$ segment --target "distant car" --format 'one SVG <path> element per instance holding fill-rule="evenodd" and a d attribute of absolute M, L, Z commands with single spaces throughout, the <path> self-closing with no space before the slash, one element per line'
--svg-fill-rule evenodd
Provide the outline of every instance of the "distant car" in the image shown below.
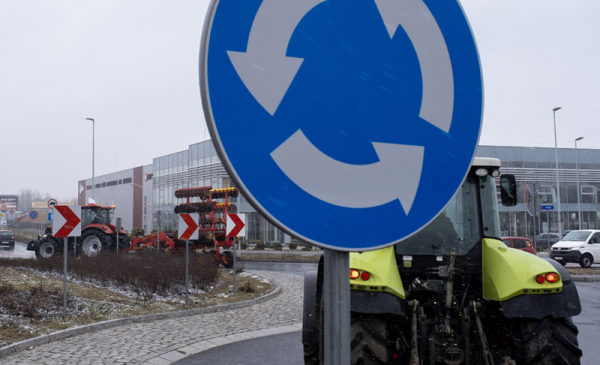
<path fill-rule="evenodd" d="M 556 243 L 561 240 L 560 234 L 558 233 L 554 233 L 550 232 L 552 233 L 543 233 L 536 236 L 536 241 L 538 245 L 542 247 L 549 248 L 552 244 Z"/>
<path fill-rule="evenodd" d="M 568 234 L 559 242 L 553 245 L 549 257 L 564 265 L 569 262 L 573 263 L 577 263 L 584 268 L 589 268 L 595 262 L 600 262 L 600 230 L 579 230 L 573 231 Z"/>
<path fill-rule="evenodd" d="M 0 246 L 7 246 L 10 248 L 14 248 L 15 244 L 15 237 L 12 231 L 7 230 L 4 230 L 0 231 Z"/>
<path fill-rule="evenodd" d="M 524 251 L 535 255 L 536 254 L 532 243 L 530 239 L 522 237 L 502 237 L 502 241 L 509 247 Z"/>

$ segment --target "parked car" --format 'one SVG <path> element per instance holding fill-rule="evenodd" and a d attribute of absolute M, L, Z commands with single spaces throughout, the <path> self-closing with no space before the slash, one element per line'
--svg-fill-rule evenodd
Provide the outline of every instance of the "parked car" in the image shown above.
<path fill-rule="evenodd" d="M 549 248 L 555 243 L 559 242 L 561 239 L 559 233 L 554 233 L 550 232 L 552 233 L 542 233 L 537 235 L 536 238 L 536 242 L 539 248 L 540 247 Z"/>
<path fill-rule="evenodd" d="M 15 237 L 12 231 L 8 230 L 4 230 L 0 231 L 0 246 L 7 246 L 10 248 L 14 248 L 15 244 Z"/>
<path fill-rule="evenodd" d="M 584 268 L 589 268 L 595 262 L 600 262 L 600 230 L 579 230 L 572 231 L 568 234 L 559 242 L 553 245 L 549 257 L 564 265 L 569 262 L 573 263 L 577 263 Z"/>
<path fill-rule="evenodd" d="M 524 251 L 535 255 L 536 254 L 532 243 L 530 239 L 522 237 L 502 237 L 502 241 L 509 247 Z"/>

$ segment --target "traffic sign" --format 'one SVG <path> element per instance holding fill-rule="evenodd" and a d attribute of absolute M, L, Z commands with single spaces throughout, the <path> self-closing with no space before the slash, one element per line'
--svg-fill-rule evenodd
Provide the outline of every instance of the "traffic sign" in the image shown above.
<path fill-rule="evenodd" d="M 13 209 L 9 209 L 11 210 L 8 210 L 8 214 L 11 216 L 12 216 L 17 212 Z"/>
<path fill-rule="evenodd" d="M 55 199 L 51 199 L 47 201 L 48 208 L 52 208 L 58 204 L 57 200 Z"/>
<path fill-rule="evenodd" d="M 38 215 L 37 211 L 33 210 L 29 212 L 29 217 L 32 219 L 36 219 Z"/>
<path fill-rule="evenodd" d="M 554 210 L 554 205 L 542 205 L 541 208 L 542 206 L 542 210 Z"/>
<path fill-rule="evenodd" d="M 198 239 L 199 235 L 199 230 L 198 232 L 199 227 L 198 223 L 199 219 L 199 213 L 190 213 L 188 214 L 179 214 L 178 232 L 183 232 L 179 236 L 179 240 L 194 240 Z"/>
<path fill-rule="evenodd" d="M 77 237 L 81 236 L 81 206 L 77 205 L 73 206 L 68 206 L 56 205 L 54 208 L 56 214 L 53 214 L 52 236 L 57 237 Z"/>
<path fill-rule="evenodd" d="M 468 171 L 476 149 L 481 126 L 483 95 L 481 73 L 477 49 L 468 22 L 457 0 L 356 1 L 336 0 L 272 0 L 220 1 L 212 0 L 204 34 L 200 60 L 200 80 L 205 114 L 216 150 L 230 176 L 255 208 L 281 229 L 296 237 L 322 247 L 346 251 L 359 251 L 385 247 L 413 234 L 430 222 L 444 209 L 459 188 Z M 376 218 L 380 229 L 356 223 Z M 248 149 L 247 140 L 253 140 L 253 147 Z"/>
<path fill-rule="evenodd" d="M 226 237 L 232 237 L 245 236 L 245 214 L 228 214 L 226 222 Z"/>

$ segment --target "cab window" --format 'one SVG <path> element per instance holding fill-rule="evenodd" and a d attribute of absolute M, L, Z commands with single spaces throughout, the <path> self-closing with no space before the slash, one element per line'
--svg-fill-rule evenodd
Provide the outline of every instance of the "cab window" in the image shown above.
<path fill-rule="evenodd" d="M 591 237 L 591 238 L 589 242 L 590 243 L 600 243 L 600 232 L 596 233 Z"/>
<path fill-rule="evenodd" d="M 519 249 L 526 248 L 524 240 L 520 239 L 513 239 L 513 242 L 514 248 Z"/>
<path fill-rule="evenodd" d="M 511 247 L 511 244 L 510 239 L 503 239 L 502 241 L 507 247 Z"/>

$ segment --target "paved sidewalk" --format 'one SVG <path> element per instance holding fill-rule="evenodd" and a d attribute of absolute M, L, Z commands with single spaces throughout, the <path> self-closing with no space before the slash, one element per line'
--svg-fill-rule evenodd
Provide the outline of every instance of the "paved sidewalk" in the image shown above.
<path fill-rule="evenodd" d="M 190 355 L 215 346 L 232 342 L 238 340 L 298 330 L 302 319 L 303 276 L 269 272 L 254 272 L 267 279 L 278 282 L 282 291 L 281 295 L 267 302 L 248 307 L 221 312 L 150 322 L 131 324 L 85 334 L 39 346 L 15 354 L 2 359 L 2 364 L 83 364 L 151 364 L 156 365 L 169 364 Z"/>

